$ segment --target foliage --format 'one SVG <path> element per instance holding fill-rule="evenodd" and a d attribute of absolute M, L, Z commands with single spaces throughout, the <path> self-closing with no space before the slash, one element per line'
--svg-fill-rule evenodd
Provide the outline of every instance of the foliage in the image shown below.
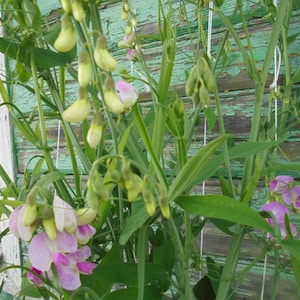
<path fill-rule="evenodd" d="M 256 240 L 263 240 L 259 254 L 242 273 L 248 272 L 265 255 L 285 256 L 297 282 L 298 296 L 300 296 L 300 266 L 299 245 L 287 212 L 279 220 L 273 210 L 257 211 L 253 202 L 255 192 L 260 181 L 267 186 L 282 183 L 276 175 L 299 169 L 299 163 L 295 162 L 281 166 L 278 161 L 277 151 L 288 137 L 287 132 L 299 123 L 298 97 L 299 69 L 292 75 L 289 66 L 288 48 L 298 36 L 288 36 L 289 24 L 296 6 L 295 1 L 281 1 L 277 7 L 269 1 L 255 3 L 260 18 L 270 24 L 271 31 L 262 66 L 257 65 L 250 36 L 244 1 L 232 1 L 235 5 L 227 16 L 222 9 L 227 1 L 157 1 L 157 12 L 152 12 L 157 17 L 158 33 L 150 36 L 140 34 L 134 1 L 106 1 L 62 0 L 57 24 L 51 25 L 36 0 L 12 0 L 1 3 L 1 13 L 5 34 L 0 40 L 0 50 L 14 67 L 0 83 L 2 98 L 20 135 L 40 154 L 32 156 L 21 184 L 15 184 L 0 165 L 0 174 L 6 186 L 1 191 L 0 210 L 10 218 L 10 231 L 29 243 L 29 260 L 22 266 L 12 266 L 2 269 L 22 268 L 24 275 L 20 297 L 26 296 L 59 299 L 167 299 L 234 299 L 235 288 L 239 282 L 236 272 L 242 240 L 249 234 Z M 228 67 L 229 35 L 232 37 L 241 54 L 244 69 L 255 84 L 253 99 L 253 116 L 248 141 L 237 144 L 225 128 L 217 83 L 218 69 Z M 223 266 L 208 257 L 200 264 L 194 261 L 195 240 L 209 221 L 224 232 L 232 240 Z M 191 34 L 189 64 L 184 85 L 184 95 L 172 86 L 179 40 L 176 24 L 178 16 L 187 23 L 187 29 Z M 48 138 L 47 125 L 58 120 L 63 132 L 72 169 L 70 173 L 60 168 L 53 159 L 54 150 Z M 263 100 L 274 52 L 278 44 L 285 67 L 284 86 L 271 89 L 267 120 L 264 124 Z M 118 44 L 119 49 L 111 49 L 111 28 L 106 28 L 101 14 L 113 4 L 118 6 L 125 30 L 124 38 Z M 285 194 L 271 188 L 265 202 L 278 201 L 288 211 L 299 213 L 299 196 L 297 182 L 291 177 L 289 188 L 289 201 Z M 226 29 L 213 57 L 208 50 L 210 41 L 203 24 L 210 9 Z M 210 132 L 218 121 L 219 135 L 195 151 L 191 150 L 199 120 L 206 118 Z M 159 43 L 161 50 L 159 76 L 153 76 L 144 48 L 151 39 Z M 23 111 L 14 97 L 14 91 L 19 88 L 32 94 L 35 110 L 29 115 Z M 223 194 L 202 194 L 197 191 L 198 185 L 217 175 Z M 239 160 L 244 167 L 241 182 L 237 185 L 232 176 L 233 160 Z M 191 283 L 190 274 L 200 268 L 207 273 L 198 283 Z M 70 287 L 66 282 L 66 272 L 80 278 L 80 287 Z M 74 86 L 74 81 L 78 87 L 77 99 L 71 105 L 68 100 L 69 85 Z M 39 259 L 38 248 L 48 253 L 49 266 Z M 143 85 L 150 95 L 149 107 L 142 102 Z M 273 103 L 280 99 L 278 121 L 272 109 Z M 241 36 L 234 24 L 238 18 L 245 36 Z M 114 54 L 122 49 L 125 58 L 120 62 Z M 77 235 L 85 225 L 84 242 Z M 196 22 L 191 20 L 189 12 L 196 11 Z M 69 235 L 69 241 L 62 245 L 61 239 Z M 166 151 L 172 144 L 174 151 Z M 11 214 L 8 207 L 15 209 Z"/>

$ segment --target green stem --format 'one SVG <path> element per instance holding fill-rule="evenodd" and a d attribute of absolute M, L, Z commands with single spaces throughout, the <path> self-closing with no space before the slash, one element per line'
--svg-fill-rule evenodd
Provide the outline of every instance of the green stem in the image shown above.
<path fill-rule="evenodd" d="M 243 240 L 244 232 L 243 228 L 240 228 L 240 231 L 234 235 L 233 236 L 231 240 L 230 247 L 228 253 L 226 257 L 226 261 L 224 266 L 217 293 L 216 298 L 216 300 L 223 300 L 227 299 L 228 294 L 231 287 L 232 281 L 234 277 L 236 267 L 238 262 L 239 256 L 242 240 Z"/>
<path fill-rule="evenodd" d="M 138 258 L 138 295 L 137 299 L 139 300 L 143 300 L 144 298 L 145 277 L 145 267 L 147 255 L 148 245 L 148 230 L 147 225 L 145 225 L 139 229 L 138 242 L 137 256 Z"/>
<path fill-rule="evenodd" d="M 264 96 L 264 89 L 268 74 L 271 63 L 273 59 L 274 50 L 278 41 L 278 39 L 286 13 L 287 13 L 288 1 L 281 1 L 278 7 L 277 12 L 276 18 L 268 46 L 266 55 L 262 69 L 260 77 L 260 81 L 256 81 L 255 97 L 255 101 L 253 114 L 249 141 L 254 142 L 258 140 L 261 122 L 261 117 L 262 107 Z M 242 181 L 242 188 L 241 193 L 242 197 L 246 191 L 248 183 L 253 172 L 254 162 L 254 156 L 248 156 L 245 162 L 244 173 Z"/>
<path fill-rule="evenodd" d="M 273 57 L 274 49 L 277 43 L 280 32 L 289 1 L 281 1 L 278 7 L 276 19 L 274 24 L 262 70 L 260 76 L 259 80 L 256 80 L 255 101 L 250 136 L 250 141 L 255 143 L 258 139 L 261 121 L 261 115 L 265 84 L 267 79 L 268 73 Z M 244 233 L 242 229 L 241 231 L 233 235 L 228 253 L 222 274 L 216 300 L 222 300 L 226 299 L 237 264 L 240 251 L 241 243 Z M 246 159 L 242 181 L 241 197 L 247 192 L 249 182 L 253 173 L 255 158 L 255 156 L 248 156 Z M 235 38 L 238 45 L 242 46 L 242 45 L 231 24 L 227 24 L 229 30 Z M 255 68 L 254 64 L 251 66 L 247 66 L 251 69 Z M 248 55 L 243 54 L 244 58 L 248 59 Z M 241 51 L 242 53 L 246 50 L 242 47 Z M 228 22 L 222 16 L 223 21 Z M 247 60 L 246 64 L 251 61 Z M 220 16 L 223 15 L 219 13 Z"/>
<path fill-rule="evenodd" d="M 51 156 L 49 150 L 46 130 L 46 126 L 40 91 L 37 74 L 37 71 L 33 49 L 31 49 L 30 54 L 31 69 L 34 86 L 35 93 L 36 97 L 39 116 L 39 125 L 41 137 L 40 146 L 43 152 L 43 155 L 47 163 L 50 172 L 57 171 L 57 169 L 54 164 Z M 57 189 L 58 195 L 66 201 L 72 205 L 74 205 L 73 201 L 66 187 L 62 181 L 58 179 L 58 181 L 54 183 Z"/>
<path fill-rule="evenodd" d="M 69 123 L 67 122 L 62 118 L 62 122 L 64 129 L 65 134 L 69 136 L 82 164 L 86 172 L 87 174 L 91 168 L 91 164 L 83 150 L 73 129 Z M 47 77 L 47 81 L 49 89 L 56 105 L 60 116 L 62 116 L 64 109 L 59 93 L 52 77 L 50 73 L 49 73 Z"/>
<path fill-rule="evenodd" d="M 189 274 L 188 265 L 187 260 L 188 262 L 188 257 L 186 257 L 187 253 L 184 251 L 179 235 L 176 225 L 171 217 L 168 222 L 168 226 L 171 232 L 171 236 L 173 237 L 174 247 L 176 249 L 175 256 L 175 264 L 174 268 L 176 277 L 179 285 L 180 291 L 180 300 L 184 300 L 188 299 L 191 300 L 195 299 L 195 296 L 191 288 Z"/>
<path fill-rule="evenodd" d="M 146 149 L 150 155 L 153 167 L 158 180 L 164 190 L 167 191 L 168 184 L 164 173 L 157 159 L 151 143 L 150 138 L 147 131 L 144 123 L 142 119 L 140 111 L 138 105 L 133 106 L 133 113 L 135 124 L 139 133 L 140 136 L 146 148 Z"/>
<path fill-rule="evenodd" d="M 286 129 L 286 124 L 288 116 L 289 109 L 289 105 L 290 101 L 286 101 L 286 97 L 290 97 L 291 85 L 291 68 L 289 63 L 288 50 L 287 34 L 287 30 L 286 26 L 282 26 L 282 49 L 284 65 L 285 72 L 284 77 L 285 81 L 284 83 L 285 89 L 283 99 L 281 106 L 280 115 L 278 126 L 278 133 L 282 132 L 282 130 Z"/>
<path fill-rule="evenodd" d="M 74 149 L 74 146 L 70 137 L 69 134 L 65 134 L 65 136 L 68 148 L 69 154 L 71 161 L 73 173 L 76 192 L 77 197 L 81 197 L 82 193 L 81 186 L 80 175 L 77 160 Z M 60 99 L 64 102 L 65 96 L 65 69 L 62 67 L 60 67 L 59 72 L 59 79 L 60 83 L 59 88 Z M 64 130 L 64 132 L 66 132 L 65 127 L 63 124 Z M 58 121 L 61 122 L 61 120 Z"/>
<path fill-rule="evenodd" d="M 227 143 L 226 141 L 223 145 L 224 160 L 227 172 L 227 177 L 229 181 L 230 192 L 232 197 L 236 199 L 236 197 L 233 180 L 232 177 L 230 162 L 229 156 L 229 152 Z M 220 133 L 222 135 L 226 135 L 226 130 L 225 128 L 223 116 L 221 108 L 221 104 L 219 96 L 218 89 L 217 85 L 215 83 L 214 88 L 214 93 L 216 106 Z"/>

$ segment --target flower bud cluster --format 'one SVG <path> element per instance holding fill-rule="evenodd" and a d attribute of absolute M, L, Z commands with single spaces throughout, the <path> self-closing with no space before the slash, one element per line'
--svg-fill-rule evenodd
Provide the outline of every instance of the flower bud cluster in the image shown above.
<path fill-rule="evenodd" d="M 201 55 L 196 64 L 191 70 L 187 81 L 185 87 L 185 91 L 187 96 L 191 96 L 193 102 L 195 106 L 201 103 L 206 107 L 209 103 L 210 99 L 210 95 L 209 94 L 213 89 L 215 85 L 215 78 L 206 57 L 203 55 Z"/>
<path fill-rule="evenodd" d="M 126 22 L 125 29 L 125 33 L 123 38 L 120 42 L 119 40 L 118 46 L 121 48 L 128 48 L 127 58 L 133 62 L 138 60 L 139 58 L 140 48 L 138 44 L 137 43 L 137 38 L 136 33 L 137 21 L 136 16 L 132 9 L 130 9 L 130 6 L 128 0 L 124 0 L 123 2 L 121 19 L 125 22 Z"/>
<path fill-rule="evenodd" d="M 167 108 L 166 113 L 167 117 L 166 118 L 166 122 L 168 127 L 170 131 L 173 135 L 174 136 L 179 138 L 184 136 L 184 132 L 185 112 L 185 108 L 182 99 L 176 99 L 176 100 L 170 103 Z"/>
<path fill-rule="evenodd" d="M 105 178 L 105 182 L 115 184 L 121 189 L 125 192 L 128 201 L 133 202 L 139 200 L 143 200 L 147 211 L 150 217 L 155 214 L 157 207 L 159 207 L 163 216 L 167 219 L 171 218 L 170 217 L 170 210 L 168 198 L 159 184 L 156 185 L 157 201 L 152 188 L 150 188 L 147 180 L 147 176 L 142 177 L 139 173 L 134 172 L 129 161 L 124 158 L 121 161 L 117 160 L 107 160 L 107 172 Z"/>
<path fill-rule="evenodd" d="M 108 177 L 110 181 L 118 185 L 122 189 L 126 192 L 127 198 L 129 202 L 136 201 L 143 190 L 144 184 L 142 178 L 136 173 L 132 169 L 129 160 L 124 159 L 118 164 L 114 161 L 107 161 L 108 173 Z"/>
<path fill-rule="evenodd" d="M 300 213 L 300 186 L 297 186 L 292 176 L 281 175 L 274 178 L 270 183 L 270 195 L 272 200 L 268 201 L 268 203 L 261 207 L 259 211 L 268 211 L 272 213 L 276 221 L 280 227 L 281 232 L 281 236 L 284 240 L 288 237 L 286 225 L 285 218 L 290 215 L 290 211 L 293 211 L 295 213 Z M 295 225 L 289 222 L 289 230 L 294 237 L 297 234 Z M 274 219 L 268 218 L 270 225 L 274 226 Z"/>
<path fill-rule="evenodd" d="M 52 267 L 56 271 L 61 287 L 67 290 L 74 290 L 81 286 L 80 278 L 80 274 L 91 274 L 95 266 L 92 262 L 85 261 L 91 254 L 90 248 L 86 245 L 94 234 L 96 230 L 90 224 L 96 216 L 97 211 L 90 208 L 83 208 L 77 211 L 56 195 L 51 206 L 47 203 L 41 204 L 37 204 L 37 198 L 38 188 L 33 188 L 27 197 L 27 201 L 15 209 L 11 214 L 9 220 L 9 228 L 12 234 L 25 241 L 29 242 L 28 258 L 31 265 L 31 272 L 28 273 L 28 279 L 38 286 L 42 286 L 46 280 L 52 278 Z M 45 277 L 42 281 L 40 276 Z"/>
<path fill-rule="evenodd" d="M 118 93 L 115 89 L 115 85 L 114 81 L 111 77 L 107 77 L 104 83 L 104 100 L 107 107 L 109 111 L 114 112 L 112 113 L 120 114 L 129 110 L 136 102 L 139 96 L 137 91 L 134 86 L 127 82 L 122 80 L 118 80 L 116 84 L 116 89 L 117 87 Z"/>

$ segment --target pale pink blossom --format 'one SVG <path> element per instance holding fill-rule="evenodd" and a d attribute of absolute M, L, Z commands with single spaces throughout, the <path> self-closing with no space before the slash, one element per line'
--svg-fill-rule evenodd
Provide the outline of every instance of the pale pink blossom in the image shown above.
<path fill-rule="evenodd" d="M 87 246 L 83 246 L 75 252 L 67 254 L 57 253 L 54 254 L 54 265 L 58 275 L 60 284 L 64 289 L 69 290 L 74 290 L 81 287 L 80 274 L 91 275 L 93 270 L 96 266 L 94 263 L 86 261 L 86 260 L 91 254 L 90 248 Z"/>
<path fill-rule="evenodd" d="M 288 190 L 294 182 L 294 181 L 293 177 L 284 175 L 280 175 L 282 176 L 278 176 L 270 182 L 270 191 L 278 194 L 282 194 L 288 191 Z"/>
<path fill-rule="evenodd" d="M 261 207 L 259 211 L 266 211 L 271 212 L 274 216 L 277 223 L 280 227 L 281 231 L 281 235 L 283 239 L 287 239 L 287 234 L 284 219 L 285 219 L 285 215 L 289 215 L 290 213 L 288 208 L 282 204 L 276 201 L 275 201 L 268 203 Z M 295 224 L 290 223 L 290 228 L 293 235 L 294 237 L 296 234 L 296 229 L 294 225 Z M 272 226 L 274 226 L 274 220 L 271 218 L 267 218 L 268 223 Z"/>
<path fill-rule="evenodd" d="M 300 186 L 296 186 L 291 188 L 284 193 L 282 194 L 282 198 L 286 204 L 293 204 L 293 205 L 298 202 L 300 202 Z"/>
<path fill-rule="evenodd" d="M 23 221 L 26 209 L 27 204 L 23 204 L 19 206 L 11 213 L 11 214 L 9 218 L 9 228 L 12 234 L 18 238 L 20 238 L 24 240 L 25 241 L 29 241 L 32 237 L 34 230 L 34 226 L 25 226 Z"/>
<path fill-rule="evenodd" d="M 52 278 L 52 274 L 51 271 L 47 272 L 43 272 L 39 270 L 32 266 L 31 266 L 30 270 L 32 270 L 26 274 L 27 278 L 35 284 L 35 285 L 40 287 L 44 285 L 44 280 L 42 279 Z"/>
<path fill-rule="evenodd" d="M 82 225 L 77 227 L 77 229 L 75 233 L 76 238 L 79 244 L 84 245 L 88 243 L 93 235 L 95 234 L 96 230 L 95 228 L 88 224 L 84 225 Z"/>
<path fill-rule="evenodd" d="M 53 208 L 55 223 L 56 227 L 58 231 L 65 231 L 71 233 L 76 231 L 77 225 L 78 224 L 76 211 L 67 203 L 57 196 L 55 196 L 54 199 L 53 204 Z"/>
<path fill-rule="evenodd" d="M 139 95 L 135 87 L 134 86 L 127 82 L 122 80 L 118 80 L 116 84 L 116 88 L 117 88 L 119 92 L 117 94 L 119 98 L 123 104 L 126 109 L 127 109 L 133 106 L 136 102 L 139 96 Z"/>
<path fill-rule="evenodd" d="M 84 246 L 78 249 L 78 246 L 76 238 L 74 234 L 69 234 L 65 232 L 59 232 L 56 241 L 50 240 L 46 233 L 42 232 L 34 236 L 29 246 L 28 256 L 33 268 L 37 269 L 41 272 L 49 273 L 52 263 L 58 276 L 61 287 L 67 290 L 74 290 L 81 286 L 80 278 L 80 274 L 91 274 L 96 265 L 85 260 L 90 257 L 91 253 L 89 246 Z"/>

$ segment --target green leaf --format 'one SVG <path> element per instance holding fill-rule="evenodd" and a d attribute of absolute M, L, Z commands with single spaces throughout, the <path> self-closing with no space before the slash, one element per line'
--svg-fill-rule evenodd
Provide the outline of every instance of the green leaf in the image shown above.
<path fill-rule="evenodd" d="M 199 280 L 195 286 L 194 285 L 193 291 L 197 300 L 215 300 L 215 294 L 211 284 L 211 282 L 208 276 L 204 276 Z"/>
<path fill-rule="evenodd" d="M 34 46 L 33 51 L 37 68 L 51 68 L 51 67 L 64 65 L 72 61 L 70 60 L 71 56 L 68 60 L 67 56 L 50 50 L 36 47 Z M 29 49 L 19 43 L 13 42 L 11 40 L 0 37 L 0 52 L 7 56 L 25 64 L 25 65 L 30 66 L 30 60 Z"/>
<path fill-rule="evenodd" d="M 42 186 L 50 184 L 58 180 L 62 179 L 65 175 L 62 173 L 58 171 L 55 171 L 51 172 L 42 176 L 38 181 L 36 184 Z"/>
<path fill-rule="evenodd" d="M 296 258 L 293 256 L 291 256 L 291 262 L 293 270 L 293 271 L 295 278 L 297 289 L 299 299 L 300 297 L 300 260 Z"/>
<path fill-rule="evenodd" d="M 226 196 L 220 195 L 206 195 L 204 196 L 183 196 L 176 199 L 176 203 L 180 205 L 184 210 L 193 215 L 197 215 L 212 218 L 220 219 L 225 220 L 239 224 L 251 226 L 274 234 L 273 229 L 263 217 L 257 212 L 248 206 L 238 201 Z"/>
<path fill-rule="evenodd" d="M 116 284 L 114 283 L 124 284 L 128 286 L 133 286 L 137 287 L 138 281 L 138 268 L 137 264 L 133 263 L 115 263 L 102 265 L 101 264 L 94 269 L 92 278 L 93 280 L 93 289 L 97 289 L 97 285 L 106 284 Z M 145 284 L 147 284 L 157 280 L 169 278 L 166 270 L 163 265 L 157 264 L 145 264 Z"/>
<path fill-rule="evenodd" d="M 205 146 L 201 149 L 186 163 L 177 176 L 170 187 L 169 192 L 169 200 L 173 200 L 183 193 L 185 191 L 189 189 L 193 186 L 194 182 L 194 178 L 196 178 L 202 171 L 206 165 L 209 159 L 214 152 L 219 147 L 228 139 L 228 135 L 224 135 L 217 138 Z"/>
<path fill-rule="evenodd" d="M 4 183 L 5 185 L 5 186 L 9 187 L 9 188 L 11 195 L 9 196 L 13 197 L 17 197 L 19 193 L 19 189 L 18 188 L 9 176 L 5 170 L 0 163 L 0 177 Z"/>
<path fill-rule="evenodd" d="M 300 260 L 300 250 L 299 252 L 300 246 L 300 240 L 297 240 L 290 239 L 286 240 L 283 240 L 279 242 L 282 247 L 292 256 L 297 259 Z"/>
<path fill-rule="evenodd" d="M 130 134 L 131 130 L 133 126 L 133 122 L 125 131 L 122 135 L 122 137 L 119 143 L 118 148 L 118 153 L 121 154 L 122 154 L 127 144 L 128 138 Z"/>
<path fill-rule="evenodd" d="M 212 131 L 215 125 L 217 117 L 216 119 L 216 116 L 215 111 L 210 107 L 205 107 L 204 110 L 204 114 L 206 118 L 208 126 L 209 131 Z"/>
<path fill-rule="evenodd" d="M 168 271 L 170 272 L 172 271 L 175 259 L 175 251 L 174 244 L 172 240 L 167 240 L 162 245 L 157 247 L 153 247 L 152 254 L 153 252 L 153 259 L 154 263 L 157 263 L 165 266 Z"/>
<path fill-rule="evenodd" d="M 118 300 L 122 299 L 131 300 L 136 300 L 137 298 L 138 289 L 136 288 L 123 288 L 125 289 L 120 289 L 109 294 L 102 299 L 105 300 Z M 143 300 L 156 300 L 163 299 L 160 290 L 154 286 L 147 286 L 145 288 Z"/>
<path fill-rule="evenodd" d="M 293 75 L 291 81 L 292 83 L 296 83 L 300 82 L 300 67 L 298 67 L 298 69 L 296 71 Z"/>
<path fill-rule="evenodd" d="M 276 142 L 247 142 L 239 144 L 229 149 L 229 159 L 243 158 L 250 155 L 254 155 L 258 153 L 262 152 L 275 146 L 281 143 L 283 141 L 278 141 Z M 224 155 L 225 154 L 221 153 L 209 159 L 205 164 L 205 168 L 202 168 L 201 172 L 199 172 L 192 180 L 192 186 L 200 182 L 204 181 L 214 175 L 218 169 L 224 162 Z"/>
<path fill-rule="evenodd" d="M 126 225 L 119 239 L 120 244 L 123 245 L 127 242 L 131 235 L 145 223 L 149 217 L 149 215 L 146 209 L 145 205 L 143 201 L 137 201 L 132 203 L 132 211 L 130 216 L 126 223 Z"/>

